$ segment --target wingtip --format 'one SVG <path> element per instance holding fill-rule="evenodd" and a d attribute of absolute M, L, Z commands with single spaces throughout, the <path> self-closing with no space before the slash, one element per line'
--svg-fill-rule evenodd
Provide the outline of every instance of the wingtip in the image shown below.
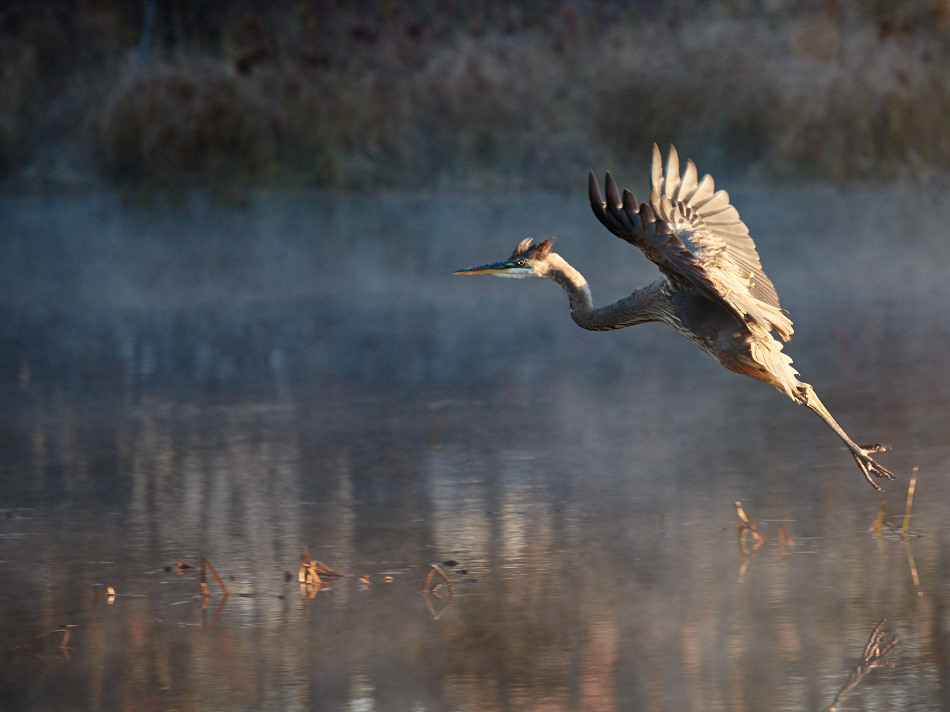
<path fill-rule="evenodd" d="M 636 197 L 630 190 L 625 188 L 622 192 L 622 203 L 625 211 L 636 213 L 638 210 L 638 205 Z"/>
<path fill-rule="evenodd" d="M 663 174 L 663 165 L 662 156 L 658 144 L 654 142 L 651 169 L 651 185 L 654 191 L 662 193 L 664 179 Z"/>
<path fill-rule="evenodd" d="M 605 179 L 605 187 L 607 195 L 607 200 L 610 206 L 616 206 L 621 204 L 620 192 L 617 184 L 610 172 L 607 172 Z"/>
<path fill-rule="evenodd" d="M 671 144 L 669 150 L 665 177 L 666 179 L 666 190 L 669 192 L 678 188 L 680 181 L 680 160 L 676 148 Z"/>
<path fill-rule="evenodd" d="M 603 205 L 603 201 L 599 185 L 593 170 L 589 171 L 588 189 L 589 199 L 592 206 L 596 209 L 602 209 Z"/>

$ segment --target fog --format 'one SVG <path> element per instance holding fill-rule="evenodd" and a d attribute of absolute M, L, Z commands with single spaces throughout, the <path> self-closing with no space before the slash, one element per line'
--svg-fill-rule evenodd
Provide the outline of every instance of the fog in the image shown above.
<path fill-rule="evenodd" d="M 838 440 L 814 415 L 766 385 L 732 374 L 662 324 L 606 333 L 583 332 L 570 321 L 565 295 L 551 283 L 452 276 L 453 269 L 504 258 L 524 236 L 558 236 L 554 248 L 589 277 L 598 304 L 618 298 L 658 275 L 637 250 L 606 233 L 589 213 L 582 180 L 574 194 L 254 192 L 239 206 L 196 194 L 141 200 L 106 192 L 6 197 L 0 203 L 0 497 L 0 564 L 6 580 L 2 692 L 9 709 L 402 709 L 827 709 L 839 694 L 853 706 L 933 710 L 950 697 L 946 663 L 948 391 L 941 355 L 949 344 L 945 192 L 932 185 L 729 187 L 797 331 L 786 350 L 841 424 L 859 442 L 883 441 L 894 448 L 880 460 L 899 475 L 882 498 L 869 487 Z M 867 532 L 886 501 L 886 519 L 900 528 L 908 480 L 919 466 L 911 523 L 921 538 Z M 301 547 L 346 577 L 314 592 L 296 582 Z M 173 566 L 211 560 L 232 594 L 224 598 L 209 575 L 211 597 L 203 606 L 197 572 Z M 736 537 L 736 500 L 753 516 L 766 541 Z M 865 647 L 882 618 L 882 643 L 899 636 L 877 667 Z M 447 576 L 436 593 L 420 594 L 432 562 Z"/>

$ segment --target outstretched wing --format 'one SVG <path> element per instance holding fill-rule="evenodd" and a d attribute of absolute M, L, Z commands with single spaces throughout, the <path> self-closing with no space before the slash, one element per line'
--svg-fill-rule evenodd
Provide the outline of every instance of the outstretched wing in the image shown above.
<path fill-rule="evenodd" d="M 708 175 L 699 180 L 695 165 L 689 160 L 681 177 L 678 153 L 671 147 L 665 175 L 658 146 L 654 145 L 650 204 L 638 204 L 634 195 L 626 189 L 621 194 L 613 177 L 608 172 L 605 183 L 607 198 L 605 203 L 593 172 L 589 179 L 589 196 L 593 211 L 603 225 L 612 233 L 638 247 L 671 281 L 695 288 L 732 310 L 739 318 L 757 323 L 768 331 L 773 330 L 786 342 L 793 332 L 792 323 L 780 306 L 775 289 L 763 270 L 752 238 L 725 190 L 716 191 L 712 177 Z"/>

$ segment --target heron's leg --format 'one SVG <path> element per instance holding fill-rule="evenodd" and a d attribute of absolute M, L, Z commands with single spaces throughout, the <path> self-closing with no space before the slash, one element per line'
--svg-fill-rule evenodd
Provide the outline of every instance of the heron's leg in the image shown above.
<path fill-rule="evenodd" d="M 876 444 L 864 447 L 857 445 L 837 423 L 816 395 L 813 388 L 808 384 L 802 384 L 799 388 L 801 402 L 817 414 L 839 437 L 846 444 L 866 479 L 876 490 L 882 491 L 881 487 L 872 480 L 871 475 L 880 478 L 893 479 L 893 473 L 880 465 L 869 455 L 873 453 L 887 451 L 887 446 L 880 444 Z"/>

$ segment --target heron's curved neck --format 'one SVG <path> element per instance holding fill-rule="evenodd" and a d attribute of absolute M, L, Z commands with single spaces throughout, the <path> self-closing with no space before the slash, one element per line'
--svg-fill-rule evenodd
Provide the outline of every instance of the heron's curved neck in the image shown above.
<path fill-rule="evenodd" d="M 561 285 L 568 294 L 572 319 L 581 327 L 590 330 L 611 330 L 653 321 L 665 321 L 672 309 L 668 291 L 664 288 L 665 280 L 661 280 L 635 291 L 630 295 L 610 304 L 600 307 L 594 307 L 590 287 L 582 274 L 557 254 L 548 255 L 549 271 L 546 276 Z"/>

